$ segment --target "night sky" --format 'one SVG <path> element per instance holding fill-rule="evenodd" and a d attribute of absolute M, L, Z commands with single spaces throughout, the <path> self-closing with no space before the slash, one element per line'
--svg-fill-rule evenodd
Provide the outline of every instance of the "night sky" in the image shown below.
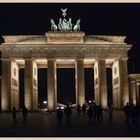
<path fill-rule="evenodd" d="M 140 53 L 140 4 L 125 4 L 110 4 L 106 3 L 106 4 L 101 3 L 99 4 L 91 3 L 85 4 L 79 3 L 71 4 L 61 4 L 63 3 L 55 4 L 37 4 L 33 3 L 29 4 L 4 4 L 0 3 L 0 35 L 32 35 L 30 34 L 39 35 L 44 35 L 46 31 L 50 31 L 50 18 L 53 18 L 57 23 L 62 12 L 61 12 L 60 8 L 68 8 L 67 13 L 67 17 L 72 17 L 73 22 L 76 22 L 77 18 L 81 18 L 81 31 L 84 31 L 88 36 L 89 34 L 96 35 L 123 35 L 127 36 L 125 41 L 129 44 L 133 44 L 133 48 L 129 51 L 128 56 L 129 56 L 128 63 L 128 73 L 140 73 L 140 65 L 139 67 Z M 60 69 L 57 71 L 58 77 L 58 100 L 62 103 L 70 102 L 75 103 L 74 76 L 75 72 L 74 69 Z M 39 79 L 39 103 L 46 99 L 47 86 L 47 80 L 43 78 L 47 76 L 47 69 L 38 69 Z M 88 100 L 94 98 L 93 91 L 93 70 L 89 69 L 85 69 L 85 75 L 86 83 L 85 81 L 86 89 L 86 99 Z M 20 70 L 20 86 L 20 92 L 23 92 L 24 70 Z M 108 79 L 108 83 L 111 83 L 111 71 L 107 70 Z M 112 87 L 108 86 L 108 92 L 111 92 L 111 88 Z M 3 41 L 1 37 L 1 42 Z"/>

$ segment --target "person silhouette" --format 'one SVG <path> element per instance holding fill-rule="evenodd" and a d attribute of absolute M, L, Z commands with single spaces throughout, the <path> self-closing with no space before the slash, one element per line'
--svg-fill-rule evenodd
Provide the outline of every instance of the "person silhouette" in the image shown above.
<path fill-rule="evenodd" d="M 113 105 L 110 105 L 109 108 L 109 123 L 111 123 L 113 118 Z"/>
<path fill-rule="evenodd" d="M 100 105 L 98 106 L 97 107 L 97 123 L 98 123 L 103 120 L 103 116 L 102 112 L 103 112 L 101 105 Z"/>
<path fill-rule="evenodd" d="M 68 104 L 66 108 L 65 107 L 65 112 L 67 123 L 68 124 L 72 123 L 71 122 L 71 117 L 72 113 L 71 106 L 70 108 Z"/>
<path fill-rule="evenodd" d="M 59 106 L 57 110 L 57 114 L 56 115 L 58 120 L 58 124 L 61 125 L 63 116 L 63 112 L 60 106 Z"/>
<path fill-rule="evenodd" d="M 16 117 L 17 112 L 15 107 L 14 106 L 12 112 L 13 124 L 17 124 L 17 115 Z"/>
<path fill-rule="evenodd" d="M 86 104 L 83 104 L 82 108 L 83 116 L 86 116 L 86 108 L 87 108 Z"/>
<path fill-rule="evenodd" d="M 88 110 L 87 111 L 87 115 L 89 119 L 89 121 L 92 121 L 93 116 L 93 112 L 92 105 L 90 103 Z"/>
<path fill-rule="evenodd" d="M 130 120 L 131 112 L 131 108 L 128 102 L 127 102 L 123 109 L 123 110 L 125 114 L 125 124 L 129 126 L 130 126 Z"/>
<path fill-rule="evenodd" d="M 23 118 L 23 124 L 27 125 L 27 118 L 28 110 L 24 105 L 22 110 Z"/>
<path fill-rule="evenodd" d="M 78 104 L 77 109 L 77 113 L 79 116 L 81 112 L 81 108 L 79 104 Z"/>

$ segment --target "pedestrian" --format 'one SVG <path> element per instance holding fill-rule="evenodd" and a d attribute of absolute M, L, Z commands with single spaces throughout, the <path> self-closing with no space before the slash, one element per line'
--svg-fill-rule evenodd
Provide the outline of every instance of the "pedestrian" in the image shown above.
<path fill-rule="evenodd" d="M 23 118 L 23 124 L 27 125 L 27 118 L 28 110 L 24 105 L 22 110 Z"/>
<path fill-rule="evenodd" d="M 77 109 L 77 113 L 79 116 L 81 112 L 81 108 L 79 104 L 78 104 Z"/>
<path fill-rule="evenodd" d="M 139 123 L 140 119 L 139 121 L 140 113 L 140 105 L 137 103 L 135 107 L 136 115 L 136 123 L 139 124 L 140 122 Z"/>
<path fill-rule="evenodd" d="M 99 107 L 98 105 L 96 109 L 97 113 L 96 111 L 97 117 L 97 123 L 101 123 L 99 122 L 103 120 L 103 116 L 102 112 L 103 112 L 101 105 L 99 105 Z"/>
<path fill-rule="evenodd" d="M 89 121 L 92 121 L 93 115 L 93 110 L 91 105 L 90 105 L 87 111 L 87 115 L 89 119 Z"/>
<path fill-rule="evenodd" d="M 95 102 L 92 102 L 93 115 L 94 121 L 96 124 L 97 120 L 97 113 L 98 109 L 97 111 L 97 106 Z"/>
<path fill-rule="evenodd" d="M 113 118 L 113 105 L 110 105 L 109 108 L 109 123 L 111 123 Z"/>
<path fill-rule="evenodd" d="M 13 124 L 17 124 L 17 115 L 16 117 L 17 112 L 15 107 L 14 106 L 12 112 Z"/>
<path fill-rule="evenodd" d="M 67 123 L 68 124 L 72 123 L 71 122 L 71 117 L 72 113 L 71 106 L 70 108 L 68 104 L 66 108 L 65 107 L 65 112 Z"/>
<path fill-rule="evenodd" d="M 58 124 L 61 125 L 63 116 L 63 112 L 60 106 L 59 106 L 57 110 L 57 114 L 56 115 L 58 120 Z"/>
<path fill-rule="evenodd" d="M 86 116 L 86 104 L 83 104 L 82 108 L 83 116 Z"/>
<path fill-rule="evenodd" d="M 131 127 L 133 128 L 134 127 L 135 129 L 136 125 L 136 109 L 135 104 L 132 103 L 130 107 L 131 109 Z"/>
<path fill-rule="evenodd" d="M 125 123 L 128 127 L 130 124 L 130 119 L 131 109 L 129 103 L 127 102 L 123 109 L 123 110 L 125 114 Z"/>

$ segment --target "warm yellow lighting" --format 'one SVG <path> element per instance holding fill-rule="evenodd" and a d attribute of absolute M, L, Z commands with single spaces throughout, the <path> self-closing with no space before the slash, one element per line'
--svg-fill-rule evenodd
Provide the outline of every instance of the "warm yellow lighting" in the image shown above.
<path fill-rule="evenodd" d="M 37 59 L 34 61 L 38 64 L 44 64 L 42 65 L 47 64 L 47 59 Z"/>
<path fill-rule="evenodd" d="M 106 59 L 106 64 L 112 64 L 115 60 L 116 59 Z"/>
<path fill-rule="evenodd" d="M 95 62 L 97 60 L 95 59 L 91 59 L 93 58 L 89 59 L 84 59 L 84 62 Z"/>
<path fill-rule="evenodd" d="M 75 62 L 75 59 L 56 59 L 56 62 Z"/>
<path fill-rule="evenodd" d="M 84 59 L 84 65 L 93 65 L 95 63 L 96 59 Z"/>
<path fill-rule="evenodd" d="M 24 65 L 25 64 L 25 60 L 23 59 L 17 59 L 14 61 L 18 64 Z"/>

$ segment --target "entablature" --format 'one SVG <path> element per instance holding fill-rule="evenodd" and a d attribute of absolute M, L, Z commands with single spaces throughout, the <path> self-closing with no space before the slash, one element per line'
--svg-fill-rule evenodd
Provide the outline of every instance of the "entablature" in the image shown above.
<path fill-rule="evenodd" d="M 25 47 L 14 46 L 14 47 L 11 46 L 3 47 L 2 52 L 2 57 L 15 57 L 20 58 L 20 57 L 24 58 L 29 57 L 79 57 L 83 58 L 88 57 L 102 57 L 106 58 L 111 57 L 126 57 L 127 55 L 127 53 L 130 48 L 130 46 L 124 47 L 110 47 L 104 46 L 106 47 L 92 46 L 91 45 L 87 47 L 85 46 L 68 46 L 70 47 L 60 46 L 59 48 L 54 46 L 53 47 L 47 46 L 43 47 L 41 46 L 37 46 L 33 48 L 34 47 L 29 46 L 27 50 L 27 46 Z"/>

